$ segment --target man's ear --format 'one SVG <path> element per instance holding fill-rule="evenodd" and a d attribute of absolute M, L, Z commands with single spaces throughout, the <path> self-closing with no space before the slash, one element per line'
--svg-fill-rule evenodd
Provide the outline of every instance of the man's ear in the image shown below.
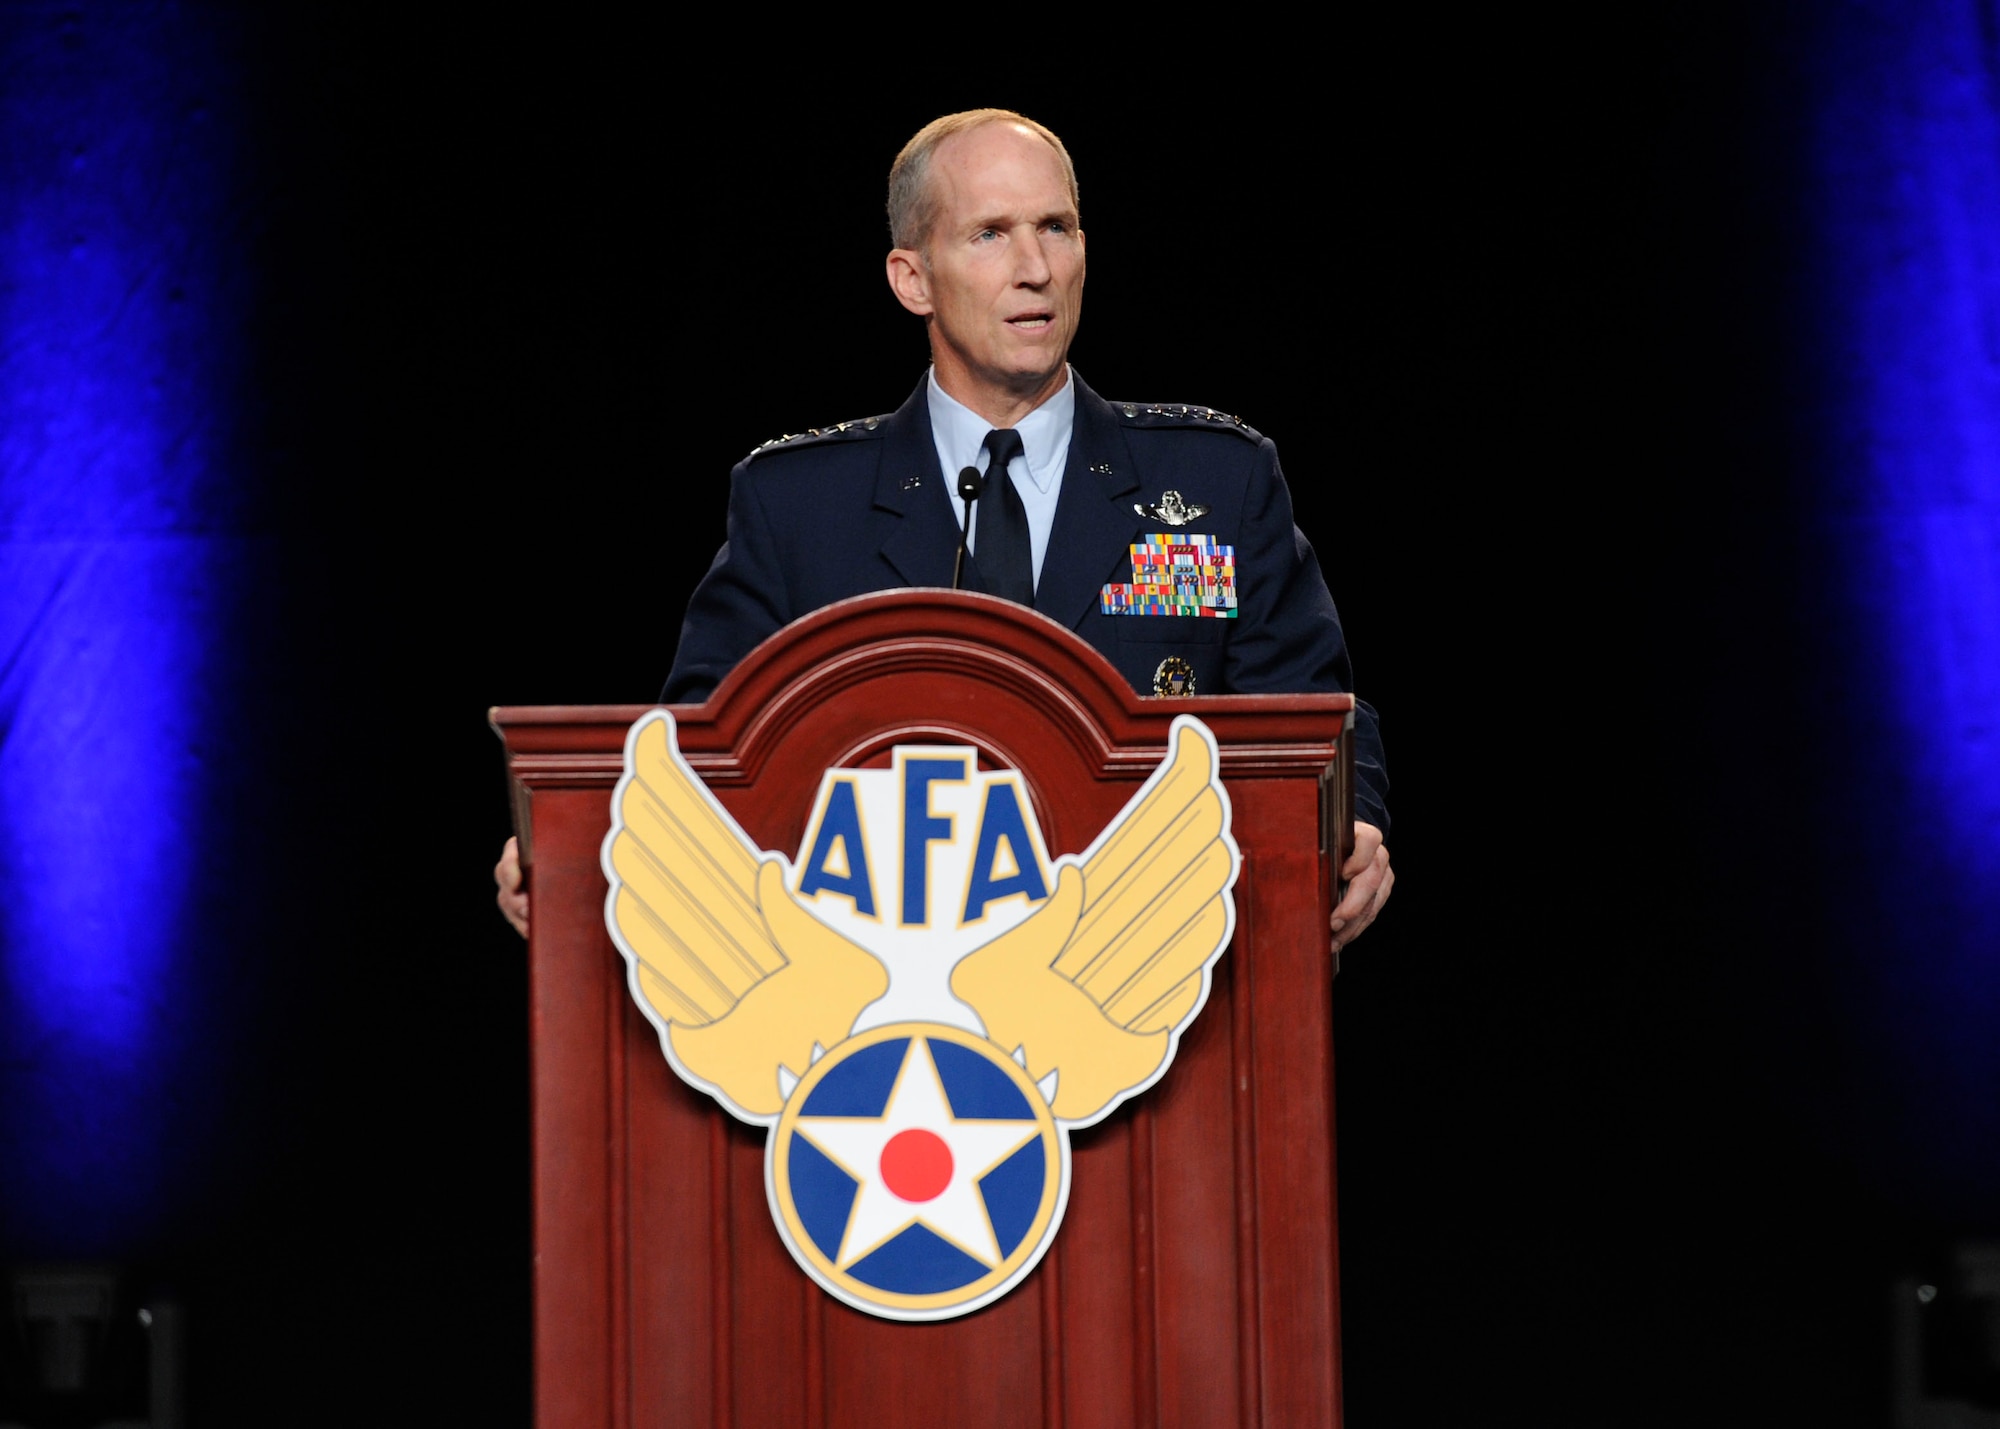
<path fill-rule="evenodd" d="M 929 272 L 921 256 L 916 250 L 896 249 L 890 252 L 886 261 L 886 275 L 891 288 L 900 303 L 910 312 L 923 316 L 932 315 L 934 308 L 929 289 Z"/>

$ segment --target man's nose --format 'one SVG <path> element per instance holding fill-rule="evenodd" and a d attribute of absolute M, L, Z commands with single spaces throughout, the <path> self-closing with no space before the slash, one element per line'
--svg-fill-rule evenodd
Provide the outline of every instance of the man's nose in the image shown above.
<path fill-rule="evenodd" d="M 1017 245 L 1018 263 L 1016 279 L 1017 286 L 1038 288 L 1050 282 L 1052 274 L 1051 266 L 1043 249 L 1046 236 L 1037 232 L 1025 243 Z"/>

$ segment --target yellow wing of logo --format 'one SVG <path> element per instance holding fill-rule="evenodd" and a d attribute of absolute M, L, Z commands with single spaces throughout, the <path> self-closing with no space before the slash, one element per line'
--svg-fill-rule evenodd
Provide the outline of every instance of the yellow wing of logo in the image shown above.
<path fill-rule="evenodd" d="M 627 771 L 614 800 L 614 823 L 601 859 L 611 886 L 606 918 L 631 967 L 632 991 L 651 1012 L 675 1063 L 751 1120 L 769 1120 L 781 1112 L 789 1084 L 781 1086 L 780 1068 L 800 1076 L 816 1054 L 847 1036 L 861 1010 L 886 992 L 889 976 L 879 959 L 809 915 L 784 885 L 784 861 L 760 853 L 682 760 L 672 738 L 672 716 L 659 710 L 637 723 L 628 737 Z"/>
<path fill-rule="evenodd" d="M 979 1014 L 991 1039 L 1006 1049 L 1023 1048 L 1031 1077 L 1058 1073 L 1052 1111 L 1061 1120 L 1087 1125 L 1154 1081 L 1171 1055 L 1174 1039 L 1206 1000 L 1209 966 L 1226 945 L 1233 928 L 1232 886 L 1239 866 L 1213 741 L 1201 724 L 1183 717 L 1174 724 L 1167 760 L 1078 862 L 1062 865 L 1055 889 L 1040 909 L 1010 931 L 964 957 L 952 972 L 951 989 Z"/>

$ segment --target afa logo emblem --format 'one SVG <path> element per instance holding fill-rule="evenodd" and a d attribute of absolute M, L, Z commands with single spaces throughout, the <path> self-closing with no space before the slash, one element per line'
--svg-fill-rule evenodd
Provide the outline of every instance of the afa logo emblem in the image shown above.
<path fill-rule="evenodd" d="M 757 848 L 679 755 L 671 714 L 656 709 L 631 728 L 603 855 L 609 932 L 628 965 L 628 983 L 677 1074 L 743 1120 L 767 1128 L 766 1190 L 777 1228 L 799 1266 L 833 1296 L 868 1313 L 903 1320 L 949 1319 L 993 1302 L 1027 1277 L 1053 1240 L 1069 1195 L 1071 1129 L 1091 1125 L 1160 1079 L 1209 992 L 1210 970 L 1232 935 L 1238 858 L 1213 735 L 1196 718 L 1176 718 L 1163 762 L 1084 852 L 1050 859 L 1020 773 L 982 769 L 970 746 L 897 746 L 890 768 L 826 770 L 796 859 Z"/>

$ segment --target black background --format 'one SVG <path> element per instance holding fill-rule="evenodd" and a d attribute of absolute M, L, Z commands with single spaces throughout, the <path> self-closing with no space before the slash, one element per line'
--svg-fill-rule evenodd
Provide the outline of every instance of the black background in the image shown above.
<path fill-rule="evenodd" d="M 1078 161 L 1092 270 L 1075 365 L 1106 396 L 1215 405 L 1273 436 L 1349 630 L 1361 692 L 1380 709 L 1393 781 L 1395 901 L 1346 961 L 1337 988 L 1344 1363 L 1354 1424 L 1882 1422 L 1889 1279 L 1976 1222 L 1949 1188 L 1899 1183 L 1868 1118 L 1825 957 L 1848 860 L 1799 810 L 1843 810 L 1802 726 L 1821 667 L 1801 642 L 1800 473 L 1784 425 L 1785 267 L 1796 243 L 1799 7 L 1620 7 L 1566 20 L 1429 10 L 1297 28 L 1221 25 L 1079 47 L 1055 17 L 1019 16 L 990 82 L 929 32 L 760 46 L 615 26 L 353 14 L 257 21 L 244 32 L 254 187 L 233 243 L 260 285 L 248 455 L 271 576 L 241 634 L 276 735 L 253 739 L 263 928 L 294 954 L 241 994 L 252 1081 L 200 1212 L 161 1239 L 153 1268 L 191 1303 L 202 1422 L 479 1422 L 521 1422 L 528 1396 L 527 1024 L 522 947 L 491 910 L 489 868 L 509 825 L 488 705 L 647 701 L 665 676 L 687 594 L 720 539 L 726 470 L 765 437 L 894 408 L 923 372 L 923 333 L 885 291 L 881 183 L 900 142 L 935 114 L 986 102 L 1023 109 L 1062 133 Z"/>

